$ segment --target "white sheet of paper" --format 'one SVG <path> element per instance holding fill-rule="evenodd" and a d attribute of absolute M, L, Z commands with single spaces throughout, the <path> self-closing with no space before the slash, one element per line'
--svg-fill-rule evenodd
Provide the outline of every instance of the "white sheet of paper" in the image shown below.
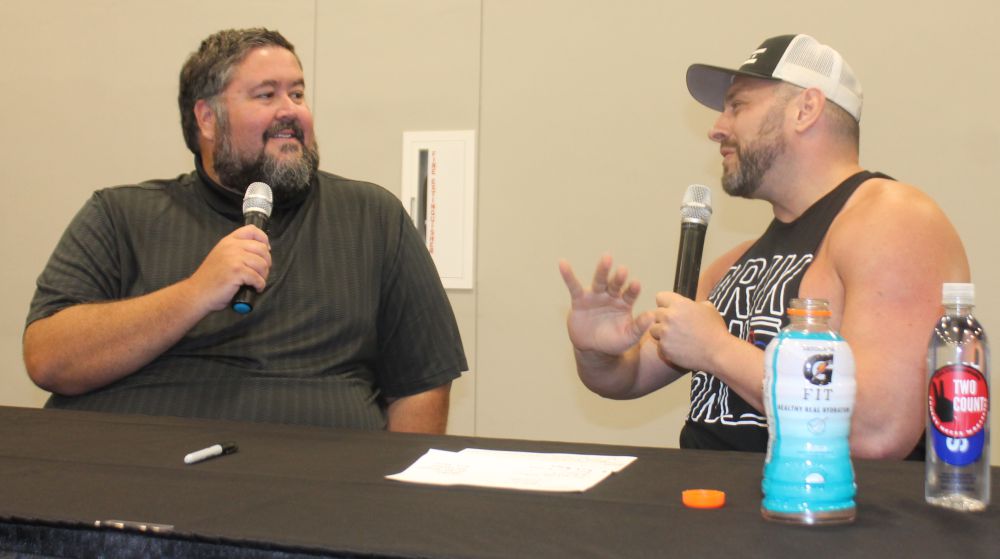
<path fill-rule="evenodd" d="M 485 487 L 558 492 L 577 492 L 589 489 L 613 473 L 619 471 L 635 460 L 635 457 L 496 451 L 481 449 L 465 449 L 459 452 L 431 449 L 407 469 L 386 478 L 405 482 L 442 485 L 467 485 Z"/>

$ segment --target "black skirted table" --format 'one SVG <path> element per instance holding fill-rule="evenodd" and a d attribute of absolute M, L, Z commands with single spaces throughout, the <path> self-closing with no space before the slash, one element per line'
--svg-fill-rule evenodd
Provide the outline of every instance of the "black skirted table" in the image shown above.
<path fill-rule="evenodd" d="M 851 525 L 824 527 L 787 526 L 764 521 L 759 514 L 762 455 L 753 454 L 446 436 L 413 435 L 277 425 L 0 407 L 0 551 L 44 556 L 279 557 L 700 557 L 704 558 L 763 557 L 1000 557 L 1000 505 L 972 515 L 930 507 L 923 500 L 923 463 L 855 460 L 858 489 L 858 519 Z M 636 462 L 586 492 L 570 494 L 408 484 L 383 478 L 402 471 L 431 448 L 454 451 L 469 448 L 637 456 Z M 722 509 L 700 510 L 683 507 L 680 493 L 687 488 L 714 488 L 727 492 L 727 503 Z M 239 443 L 238 453 L 186 466 L 182 457 L 194 450 L 227 440 Z M 95 521 L 126 520 L 125 529 L 95 527 Z M 1000 498 L 1000 470 L 993 468 L 993 493 Z"/>

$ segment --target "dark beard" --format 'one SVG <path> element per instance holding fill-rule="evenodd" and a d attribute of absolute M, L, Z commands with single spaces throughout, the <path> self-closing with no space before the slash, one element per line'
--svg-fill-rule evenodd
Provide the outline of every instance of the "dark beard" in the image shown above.
<path fill-rule="evenodd" d="M 724 144 L 735 149 L 735 159 L 738 164 L 736 172 L 723 172 L 722 181 L 722 188 L 730 195 L 752 199 L 762 185 L 764 175 L 770 170 L 778 156 L 785 152 L 786 146 L 785 140 L 780 131 L 782 117 L 781 113 L 784 109 L 784 105 L 773 108 L 767 115 L 758 132 L 758 139 L 743 147 L 736 144 Z"/>
<path fill-rule="evenodd" d="M 281 147 L 283 152 L 301 150 L 302 156 L 295 161 L 282 162 L 267 154 L 265 150 L 252 157 L 243 157 L 233 148 L 227 115 L 219 115 L 218 119 L 217 134 L 220 140 L 214 149 L 214 167 L 221 183 L 225 186 L 242 192 L 252 183 L 258 181 L 264 182 L 271 187 L 275 204 L 280 204 L 284 200 L 293 199 L 309 188 L 318 170 L 319 157 L 318 148 L 315 144 L 311 147 L 306 146 L 301 129 L 297 121 L 276 123 L 264 134 L 264 142 L 273 133 L 285 128 L 292 128 L 299 141 L 299 146 L 288 144 Z"/>

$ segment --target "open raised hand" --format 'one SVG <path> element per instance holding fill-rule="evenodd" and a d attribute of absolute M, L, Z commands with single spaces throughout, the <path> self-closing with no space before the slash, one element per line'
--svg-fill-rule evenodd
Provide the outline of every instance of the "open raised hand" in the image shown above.
<path fill-rule="evenodd" d="M 640 292 L 640 283 L 634 280 L 627 284 L 628 270 L 622 265 L 612 273 L 612 257 L 604 254 L 597 265 L 590 289 L 584 289 L 566 260 L 559 261 L 560 272 L 571 296 L 571 307 L 567 320 L 568 333 L 573 346 L 579 351 L 594 351 L 610 355 L 620 355 L 639 341 L 645 329 L 643 325 L 646 321 L 639 321 L 633 314 L 633 306 Z"/>

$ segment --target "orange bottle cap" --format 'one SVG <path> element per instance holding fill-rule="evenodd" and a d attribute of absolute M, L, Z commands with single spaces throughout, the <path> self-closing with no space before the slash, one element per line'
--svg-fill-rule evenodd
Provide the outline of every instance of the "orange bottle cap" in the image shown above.
<path fill-rule="evenodd" d="M 692 508 L 710 509 L 711 508 L 721 508 L 725 503 L 726 494 L 722 491 L 707 489 L 690 489 L 682 491 L 682 501 L 685 506 Z"/>

